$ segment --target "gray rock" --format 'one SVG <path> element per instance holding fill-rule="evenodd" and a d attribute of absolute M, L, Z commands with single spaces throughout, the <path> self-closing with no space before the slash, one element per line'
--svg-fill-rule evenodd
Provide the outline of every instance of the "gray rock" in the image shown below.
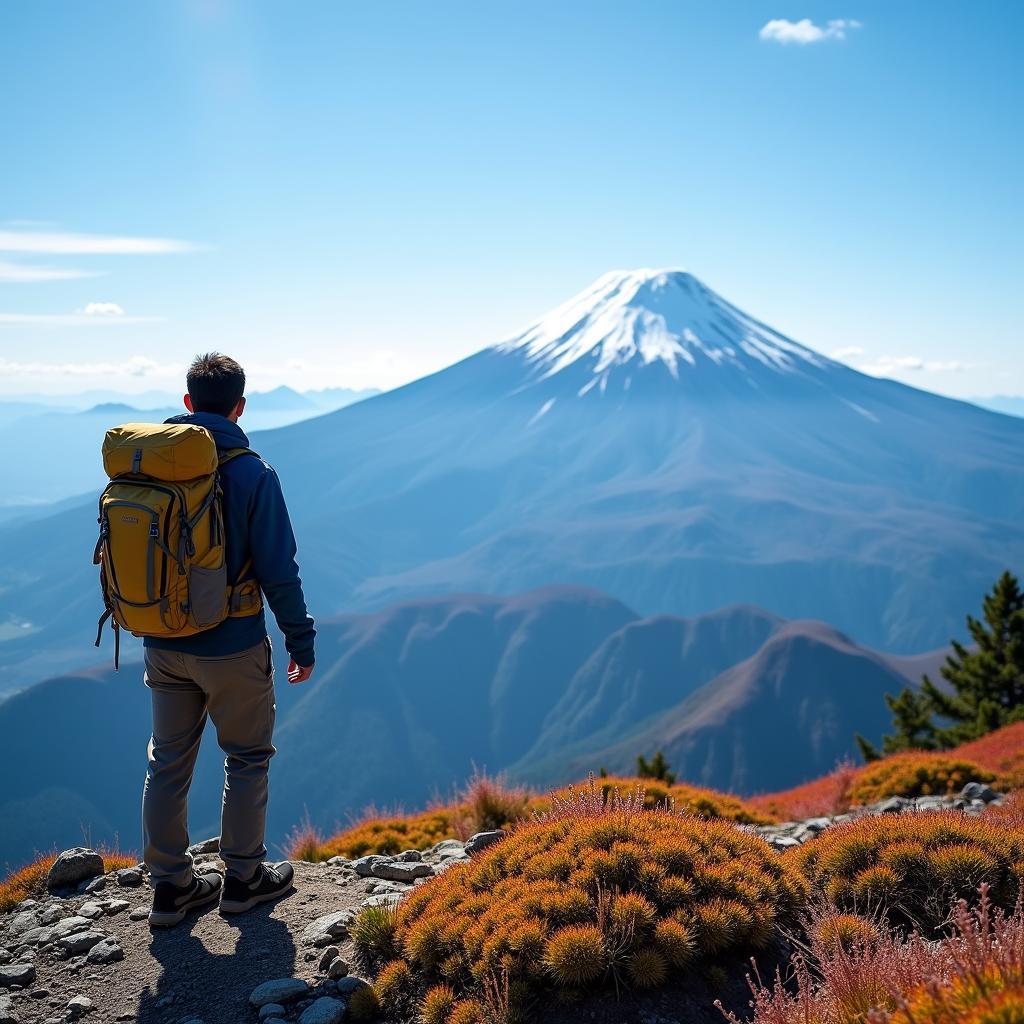
<path fill-rule="evenodd" d="M 14 1013 L 11 997 L 5 995 L 0 995 L 0 1024 L 18 1024 L 17 1018 Z"/>
<path fill-rule="evenodd" d="M 361 907 L 397 906 L 403 898 L 402 894 L 396 893 L 388 893 L 370 896 L 361 902 Z"/>
<path fill-rule="evenodd" d="M 85 953 L 98 943 L 102 942 L 106 936 L 100 931 L 87 930 L 89 931 L 80 931 L 57 938 L 55 943 L 58 948 L 73 956 Z"/>
<path fill-rule="evenodd" d="M 66 1009 L 66 1017 L 71 1020 L 76 1020 L 92 1011 L 93 1007 L 93 1001 L 84 995 L 78 995 L 68 1001 Z"/>
<path fill-rule="evenodd" d="M 61 938 L 89 928 L 91 924 L 90 919 L 78 915 L 62 918 L 52 929 L 55 938 Z"/>
<path fill-rule="evenodd" d="M 348 867 L 352 864 L 351 860 L 340 855 L 329 858 L 326 862 L 327 865 L 341 867 Z"/>
<path fill-rule="evenodd" d="M 428 877 L 434 875 L 434 870 L 429 864 L 421 862 L 405 862 L 384 860 L 386 861 L 375 863 L 372 867 L 372 873 L 374 877 L 391 881 L 411 883 L 417 878 Z"/>
<path fill-rule="evenodd" d="M 85 848 L 74 848 L 62 852 L 56 859 L 48 872 L 47 881 L 47 890 L 53 892 L 73 888 L 83 881 L 90 880 L 104 873 L 104 864 L 101 856 L 93 850 Z"/>
<path fill-rule="evenodd" d="M 101 892 L 106 889 L 107 881 L 106 876 L 100 875 L 93 879 L 84 886 L 83 893 L 91 895 Z"/>
<path fill-rule="evenodd" d="M 359 989 L 367 985 L 366 981 L 350 975 L 338 980 L 336 984 L 336 989 L 339 995 L 346 997 L 350 995 Z"/>
<path fill-rule="evenodd" d="M 349 964 L 343 959 L 339 957 L 331 962 L 328 968 L 328 977 L 333 980 L 337 980 L 346 977 L 349 972 Z"/>
<path fill-rule="evenodd" d="M 194 856 L 199 855 L 219 853 L 220 848 L 219 843 L 219 837 L 213 837 L 197 843 L 189 847 L 188 852 Z"/>
<path fill-rule="evenodd" d="M 299 997 L 307 992 L 309 987 L 304 980 L 293 978 L 283 978 L 264 982 L 253 990 L 249 998 L 250 1005 L 257 1009 L 269 1003 L 285 1003 Z"/>
<path fill-rule="evenodd" d="M 398 882 L 382 880 L 374 880 L 368 887 L 368 892 L 372 895 L 377 895 L 387 893 L 405 892 L 404 886 Z"/>
<path fill-rule="evenodd" d="M 92 947 L 89 951 L 87 958 L 87 963 L 103 965 L 114 963 L 124 959 L 123 949 L 113 937 L 104 937 L 101 941 Z"/>
<path fill-rule="evenodd" d="M 357 874 L 362 877 L 372 877 L 375 873 L 375 867 L 377 863 L 386 863 L 390 858 L 378 855 L 370 855 L 359 858 L 352 863 L 352 865 Z"/>
<path fill-rule="evenodd" d="M 478 832 L 469 838 L 465 846 L 466 852 L 471 855 L 478 853 L 485 848 L 498 842 L 506 836 L 506 831 L 501 829 Z"/>
<path fill-rule="evenodd" d="M 38 917 L 40 925 L 51 925 L 65 917 L 66 915 L 64 908 L 58 905 L 53 905 L 44 908 L 38 912 Z"/>
<path fill-rule="evenodd" d="M 22 942 L 28 945 L 39 946 L 44 946 L 49 944 L 55 939 L 55 929 L 51 927 L 41 926 L 24 933 L 20 938 Z"/>
<path fill-rule="evenodd" d="M 348 932 L 348 928 L 355 916 L 351 910 L 344 910 L 321 916 L 307 926 L 302 935 L 301 942 L 303 946 L 325 947 L 332 944 L 336 940 L 344 938 Z"/>
<path fill-rule="evenodd" d="M 150 910 L 150 906 L 142 905 L 135 908 L 130 912 L 129 917 L 130 920 L 135 921 L 143 920 L 149 917 Z"/>
<path fill-rule="evenodd" d="M 912 806 L 913 801 L 907 799 L 902 797 L 892 797 L 873 805 L 873 810 L 879 814 L 886 814 L 893 813 L 898 814 L 908 807 Z"/>
<path fill-rule="evenodd" d="M 828 817 L 814 817 L 803 822 L 803 827 L 809 831 L 819 833 L 830 827 L 833 821 Z"/>
<path fill-rule="evenodd" d="M 119 885 L 123 887 L 134 888 L 141 886 L 143 882 L 143 874 L 141 870 L 136 867 L 120 869 L 116 873 L 116 878 Z"/>
<path fill-rule="evenodd" d="M 12 953 L 8 950 L 6 948 L 0 947 L 0 967 L 11 963 L 14 958 Z"/>
<path fill-rule="evenodd" d="M 104 911 L 108 916 L 112 916 L 122 912 L 131 906 L 127 901 L 115 899 L 106 902 L 104 906 Z"/>
<path fill-rule="evenodd" d="M 0 987 L 9 987 L 13 985 L 26 986 L 30 984 L 35 980 L 36 974 L 35 966 L 30 963 L 16 963 L 0 967 Z"/>
<path fill-rule="evenodd" d="M 447 839 L 439 842 L 431 848 L 430 853 L 434 855 L 441 855 L 459 853 L 465 853 L 465 844 L 459 840 L 455 839 Z"/>
<path fill-rule="evenodd" d="M 986 804 L 996 799 L 998 794 L 989 786 L 985 784 L 976 782 L 972 782 L 965 785 L 960 795 L 965 801 L 983 800 Z"/>
<path fill-rule="evenodd" d="M 332 962 L 336 960 L 339 956 L 339 951 L 337 947 L 332 945 L 325 949 L 319 961 L 319 969 L 322 973 L 327 970 Z"/>
<path fill-rule="evenodd" d="M 298 1019 L 299 1024 L 339 1024 L 346 1012 L 346 1003 L 342 1000 L 327 996 L 319 997 L 303 1011 Z"/>
<path fill-rule="evenodd" d="M 11 936 L 16 937 L 37 927 L 41 923 L 36 912 L 30 910 L 18 913 L 11 920 L 8 925 L 8 932 Z"/>
<path fill-rule="evenodd" d="M 103 907 L 96 903 L 91 901 L 82 905 L 77 912 L 79 916 L 94 920 L 103 915 Z"/>
<path fill-rule="evenodd" d="M 273 1018 L 278 1017 L 283 1018 L 286 1013 L 285 1007 L 278 1003 L 266 1003 L 259 1010 L 259 1021 L 264 1021 L 268 1018 Z"/>
<path fill-rule="evenodd" d="M 393 860 L 404 862 L 418 862 L 422 860 L 422 854 L 419 850 L 409 849 L 395 856 Z"/>
<path fill-rule="evenodd" d="M 788 836 L 774 836 L 768 838 L 768 842 L 777 850 L 784 850 L 800 846 L 801 844 L 798 839 Z"/>

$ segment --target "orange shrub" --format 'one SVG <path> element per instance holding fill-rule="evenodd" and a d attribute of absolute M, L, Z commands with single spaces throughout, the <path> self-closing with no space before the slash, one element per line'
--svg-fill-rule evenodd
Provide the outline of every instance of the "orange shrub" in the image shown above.
<path fill-rule="evenodd" d="M 830 816 L 846 812 L 851 807 L 850 790 L 860 770 L 853 762 L 843 762 L 831 773 L 788 790 L 755 796 L 749 799 L 748 804 L 760 813 L 772 816 L 778 820 L 797 820 L 826 815 Z"/>
<path fill-rule="evenodd" d="M 913 798 L 930 795 L 946 795 L 958 793 L 969 782 L 991 782 L 995 776 L 976 763 L 943 754 L 913 752 L 895 755 L 868 764 L 858 772 L 850 789 L 850 800 L 853 805 L 865 805 L 894 796 Z"/>
<path fill-rule="evenodd" d="M 953 812 L 867 816 L 829 829 L 790 854 L 817 892 L 844 911 L 872 909 L 887 913 L 891 921 L 933 928 L 940 926 L 955 898 L 973 899 L 980 884 L 988 884 L 998 906 L 1012 907 L 1016 902 L 1024 867 L 1024 830 Z"/>
<path fill-rule="evenodd" d="M 1018 722 L 1001 728 L 985 736 L 956 748 L 949 754 L 974 761 L 995 774 L 994 787 L 1003 791 L 1024 788 L 1024 722 Z"/>
<path fill-rule="evenodd" d="M 422 1015 L 424 995 L 442 985 L 457 998 L 487 1002 L 497 979 L 503 979 L 513 1014 L 545 990 L 571 995 L 611 981 L 633 987 L 656 987 L 710 956 L 732 956 L 767 946 L 776 935 L 777 926 L 803 908 L 807 889 L 795 863 L 776 854 L 765 842 L 730 825 L 665 810 L 645 810 L 639 797 L 605 799 L 596 785 L 565 799 L 555 796 L 549 816 L 517 826 L 504 841 L 420 886 L 399 905 L 391 934 L 381 935 L 379 915 L 366 930 L 358 919 L 353 929 L 358 955 L 366 966 L 377 969 L 395 949 L 411 970 L 404 996 L 413 1000 Z M 396 969 L 391 965 L 384 981 L 392 1000 Z"/>
<path fill-rule="evenodd" d="M 7 913 L 23 900 L 31 896 L 37 896 L 44 892 L 47 875 L 58 854 L 52 852 L 13 872 L 0 882 L 0 913 Z M 100 850 L 106 872 L 134 866 L 139 862 L 137 856 L 116 851 Z"/>
<path fill-rule="evenodd" d="M 452 808 L 439 808 L 408 817 L 371 817 L 326 840 L 320 840 L 314 833 L 303 831 L 294 836 L 288 851 L 289 859 L 323 861 L 335 856 L 353 859 L 369 854 L 396 854 L 409 849 L 425 850 L 443 839 L 455 837 Z"/>

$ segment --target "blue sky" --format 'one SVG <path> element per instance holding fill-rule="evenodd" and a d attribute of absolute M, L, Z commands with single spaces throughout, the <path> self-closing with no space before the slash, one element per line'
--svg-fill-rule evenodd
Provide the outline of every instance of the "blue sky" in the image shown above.
<path fill-rule="evenodd" d="M 0 5 L 0 366 L 0 393 L 59 392 L 103 385 L 131 391 L 172 386 L 195 351 L 221 347 L 245 363 L 255 386 L 393 385 L 501 340 L 611 268 L 681 265 L 759 319 L 813 347 L 932 390 L 958 395 L 1024 393 L 1021 300 L 1024 156 L 1022 137 L 1024 6 L 1015 2 L 645 2 L 398 3 L 67 0 Z"/>

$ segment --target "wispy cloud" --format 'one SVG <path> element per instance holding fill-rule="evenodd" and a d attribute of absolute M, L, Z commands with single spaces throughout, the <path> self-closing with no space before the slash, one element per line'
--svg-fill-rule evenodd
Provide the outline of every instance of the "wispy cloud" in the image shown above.
<path fill-rule="evenodd" d="M 89 302 L 80 312 L 87 316 L 116 317 L 123 317 L 125 313 L 124 309 L 118 304 L 110 302 Z"/>
<path fill-rule="evenodd" d="M 0 329 L 7 327 L 43 328 L 60 327 L 88 327 L 121 326 L 146 323 L 160 322 L 163 318 L 151 316 L 128 316 L 115 304 L 100 303 L 89 306 L 111 306 L 120 311 L 116 313 L 110 312 L 102 313 L 90 312 L 88 307 L 70 314 L 32 314 L 0 313 Z"/>
<path fill-rule="evenodd" d="M 872 361 L 861 365 L 859 369 L 866 373 L 877 376 L 883 376 L 902 371 L 938 373 L 951 372 L 962 372 L 973 368 L 973 364 L 957 360 L 926 360 L 916 356 L 882 356 Z"/>
<path fill-rule="evenodd" d="M 865 351 L 862 347 L 856 346 L 847 346 L 836 350 L 831 353 L 831 358 L 843 361 L 864 355 Z"/>
<path fill-rule="evenodd" d="M 19 264 L 0 261 L 0 282 L 9 283 L 32 283 L 83 278 L 98 276 L 96 272 L 87 271 L 78 269 L 26 264 Z"/>
<path fill-rule="evenodd" d="M 159 377 L 181 372 L 181 367 L 161 364 L 147 357 L 137 356 L 119 362 L 98 361 L 94 362 L 20 362 L 0 358 L 0 377 L 44 377 L 50 379 L 63 376 L 77 377 Z"/>
<path fill-rule="evenodd" d="M 60 232 L 0 230 L 0 252 L 72 255 L 143 255 L 187 252 L 200 248 L 194 243 L 176 239 L 83 234 Z"/>
<path fill-rule="evenodd" d="M 807 18 L 796 21 L 785 19 L 771 19 L 761 28 L 759 35 L 761 39 L 785 44 L 794 43 L 800 45 L 806 45 L 829 40 L 840 40 L 845 38 L 847 31 L 862 28 L 862 23 L 852 19 L 833 19 L 820 26 Z"/>

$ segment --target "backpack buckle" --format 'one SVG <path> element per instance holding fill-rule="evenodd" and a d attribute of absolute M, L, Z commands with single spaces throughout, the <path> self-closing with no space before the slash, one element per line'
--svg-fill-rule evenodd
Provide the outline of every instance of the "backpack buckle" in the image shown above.
<path fill-rule="evenodd" d="M 153 538 L 158 538 L 159 534 L 158 527 L 156 523 L 152 523 L 150 527 L 149 536 Z"/>

